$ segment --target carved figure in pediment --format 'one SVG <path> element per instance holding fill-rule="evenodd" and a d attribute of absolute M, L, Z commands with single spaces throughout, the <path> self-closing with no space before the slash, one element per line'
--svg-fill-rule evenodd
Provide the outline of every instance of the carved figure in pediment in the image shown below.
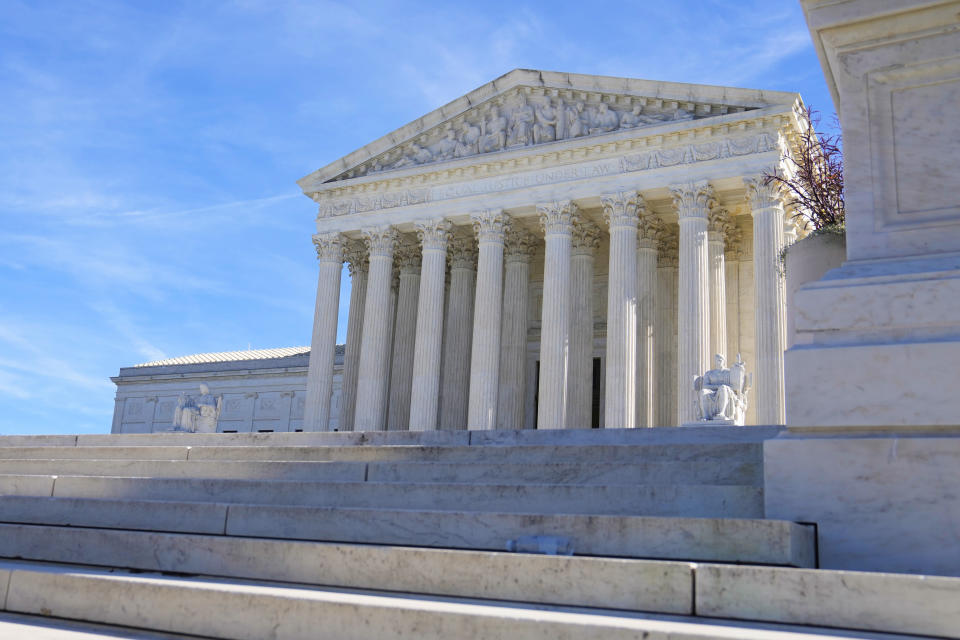
<path fill-rule="evenodd" d="M 575 104 L 566 106 L 564 110 L 565 128 L 566 138 L 574 138 L 586 135 L 587 131 L 587 125 L 584 121 L 584 102 L 576 102 Z"/>
<path fill-rule="evenodd" d="M 481 135 L 481 129 L 467 122 L 463 122 L 461 129 L 454 152 L 454 157 L 458 158 L 473 155 L 478 153 L 478 141 Z"/>
<path fill-rule="evenodd" d="M 533 129 L 533 139 L 536 144 L 553 141 L 557 139 L 556 128 L 558 124 L 558 109 L 553 108 L 548 101 L 546 104 L 538 107 L 535 111 L 535 123 Z M 558 104 L 560 103 L 558 98 Z"/>
<path fill-rule="evenodd" d="M 533 129 L 535 118 L 534 109 L 529 106 L 523 94 L 521 94 L 521 103 L 514 111 L 512 115 L 512 123 L 509 134 L 508 141 L 508 146 L 521 145 L 530 145 L 533 141 Z"/>
<path fill-rule="evenodd" d="M 448 160 L 454 157 L 457 145 L 456 133 L 450 128 L 446 133 L 446 134 L 436 145 L 436 160 Z"/>
<path fill-rule="evenodd" d="M 632 128 L 640 126 L 664 122 L 667 118 L 662 115 L 653 115 L 643 114 L 643 105 L 636 104 L 631 111 L 621 115 L 620 120 L 620 128 Z"/>
<path fill-rule="evenodd" d="M 507 127 L 507 118 L 502 115 L 498 107 L 494 106 L 491 110 L 489 118 L 481 124 L 481 136 L 479 142 L 479 151 L 483 153 L 500 150 L 506 145 Z"/>
<path fill-rule="evenodd" d="M 670 119 L 675 121 L 693 119 L 694 114 L 690 112 L 683 109 L 678 109 L 673 115 Z"/>
<path fill-rule="evenodd" d="M 618 128 L 619 124 L 619 117 L 616 111 L 611 110 L 606 103 L 602 103 L 598 106 L 594 115 L 592 125 L 589 129 L 589 134 L 603 133 L 612 131 Z"/>
<path fill-rule="evenodd" d="M 390 167 L 396 169 L 408 166 L 423 164 L 429 162 L 433 159 L 432 153 L 427 149 L 421 146 L 415 142 L 411 142 L 409 151 Z"/>

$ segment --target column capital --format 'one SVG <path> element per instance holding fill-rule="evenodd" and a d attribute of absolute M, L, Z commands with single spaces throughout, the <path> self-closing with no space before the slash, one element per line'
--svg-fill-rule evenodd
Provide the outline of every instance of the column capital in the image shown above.
<path fill-rule="evenodd" d="M 585 255 L 592 256 L 595 250 L 599 248 L 601 233 L 599 227 L 589 221 L 583 220 L 577 220 L 573 223 L 572 232 L 572 241 L 573 255 Z"/>
<path fill-rule="evenodd" d="M 392 258 L 399 238 L 399 234 L 393 226 L 387 225 L 379 227 L 369 228 L 362 231 L 363 237 L 371 257 L 375 256 Z"/>
<path fill-rule="evenodd" d="M 650 248 L 657 249 L 662 235 L 664 234 L 664 225 L 661 219 L 651 213 L 648 213 L 640 217 L 637 231 L 638 239 L 638 246 L 642 248 Z"/>
<path fill-rule="evenodd" d="M 683 184 L 671 185 L 669 189 L 680 219 L 698 218 L 707 219 L 711 205 L 715 202 L 713 190 L 708 181 L 700 181 Z"/>
<path fill-rule="evenodd" d="M 646 211 L 646 204 L 636 191 L 624 191 L 615 193 L 605 194 L 601 196 L 604 220 L 612 230 L 616 228 L 636 228 L 639 222 L 638 217 L 642 211 Z"/>
<path fill-rule="evenodd" d="M 476 242 L 472 235 L 464 234 L 451 235 L 449 246 L 448 255 L 452 269 L 466 269 L 475 270 L 478 256 L 478 250 Z"/>
<path fill-rule="evenodd" d="M 746 250 L 745 244 L 743 240 L 743 233 L 739 228 L 731 224 L 730 232 L 725 237 L 725 243 L 724 247 L 725 253 L 725 258 L 732 261 L 741 261 L 749 256 Z"/>
<path fill-rule="evenodd" d="M 318 262 L 325 262 L 342 263 L 344 258 L 344 251 L 346 240 L 344 236 L 338 232 L 314 234 L 312 238 L 317 254 Z"/>
<path fill-rule="evenodd" d="M 447 219 L 440 218 L 431 220 L 418 221 L 414 223 L 418 239 L 421 244 L 424 251 L 430 250 L 441 251 L 445 251 L 450 237 L 450 233 L 453 226 Z"/>
<path fill-rule="evenodd" d="M 512 225 L 512 220 L 510 216 L 501 209 L 491 209 L 478 212 L 471 216 L 474 232 L 479 243 L 483 243 L 492 242 L 502 244 L 504 240 L 505 233 L 509 231 Z"/>
<path fill-rule="evenodd" d="M 677 225 L 663 225 L 661 232 L 658 238 L 658 266 L 663 267 L 677 267 L 679 254 L 679 230 Z"/>
<path fill-rule="evenodd" d="M 573 201 L 566 200 L 549 203 L 538 204 L 536 208 L 540 221 L 541 227 L 546 235 L 557 234 L 570 234 L 572 231 L 572 225 L 579 215 L 579 209 Z"/>
<path fill-rule="evenodd" d="M 408 240 L 404 240 L 398 245 L 394 257 L 394 261 L 398 269 L 400 274 L 419 274 L 421 267 L 421 262 L 422 256 L 419 244 Z"/>
<path fill-rule="evenodd" d="M 710 209 L 708 216 L 708 229 L 710 241 L 725 241 L 734 228 L 734 225 L 728 211 L 723 207 L 717 204 Z"/>
<path fill-rule="evenodd" d="M 344 255 L 344 259 L 348 264 L 351 277 L 355 276 L 359 273 L 366 273 L 369 268 L 369 255 L 365 243 L 361 240 L 351 240 L 346 244 Z"/>
<path fill-rule="evenodd" d="M 535 254 L 540 243 L 539 238 L 524 229 L 513 228 L 506 234 L 505 245 L 505 258 L 506 262 L 516 262 L 529 263 Z"/>
<path fill-rule="evenodd" d="M 746 192 L 746 198 L 750 205 L 752 214 L 758 210 L 770 208 L 780 208 L 784 207 L 786 196 L 783 186 L 778 182 L 773 180 L 767 181 L 763 176 L 756 176 L 754 177 L 746 177 L 743 179 Z"/>

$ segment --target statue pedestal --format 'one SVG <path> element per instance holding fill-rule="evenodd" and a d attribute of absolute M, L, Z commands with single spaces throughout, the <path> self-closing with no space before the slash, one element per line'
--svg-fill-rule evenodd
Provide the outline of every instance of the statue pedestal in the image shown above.
<path fill-rule="evenodd" d="M 743 426 L 741 425 L 737 425 L 735 421 L 731 420 L 710 420 L 708 421 L 699 421 L 684 423 L 680 426 L 685 427 L 720 427 Z"/>
<path fill-rule="evenodd" d="M 785 356 L 787 432 L 764 443 L 765 516 L 817 523 L 821 567 L 960 576 L 960 493 L 960 420 L 956 383 L 960 357 L 960 191 L 955 169 L 960 160 L 960 33 L 957 29 L 958 0 L 800 0 L 843 126 L 847 217 L 847 263 L 797 290 L 795 301 L 796 340 Z"/>

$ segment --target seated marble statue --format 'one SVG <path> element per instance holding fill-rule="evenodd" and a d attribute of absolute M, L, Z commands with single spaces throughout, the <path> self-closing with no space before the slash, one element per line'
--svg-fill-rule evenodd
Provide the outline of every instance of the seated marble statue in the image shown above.
<path fill-rule="evenodd" d="M 717 354 L 715 358 L 715 367 L 694 379 L 694 390 L 696 394 L 697 417 L 699 422 L 715 424 L 743 425 L 747 406 L 747 394 L 752 384 L 752 374 L 746 374 L 744 364 L 738 353 L 737 362 L 731 367 L 726 369 L 724 356 Z"/>
<path fill-rule="evenodd" d="M 216 433 L 217 425 L 222 406 L 222 396 L 213 396 L 206 384 L 200 383 L 200 396 L 195 398 L 181 392 L 175 412 L 172 428 L 176 431 L 185 431 L 195 433 Z"/>

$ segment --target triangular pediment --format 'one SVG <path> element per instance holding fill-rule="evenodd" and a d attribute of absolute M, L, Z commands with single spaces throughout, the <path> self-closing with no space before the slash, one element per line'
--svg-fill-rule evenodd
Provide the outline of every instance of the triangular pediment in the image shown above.
<path fill-rule="evenodd" d="M 756 90 L 517 69 L 355 151 L 298 181 L 305 194 L 315 192 L 325 183 L 366 177 L 428 165 L 462 160 L 466 158 L 683 121 L 702 119 L 778 105 L 794 105 L 798 94 Z"/>

